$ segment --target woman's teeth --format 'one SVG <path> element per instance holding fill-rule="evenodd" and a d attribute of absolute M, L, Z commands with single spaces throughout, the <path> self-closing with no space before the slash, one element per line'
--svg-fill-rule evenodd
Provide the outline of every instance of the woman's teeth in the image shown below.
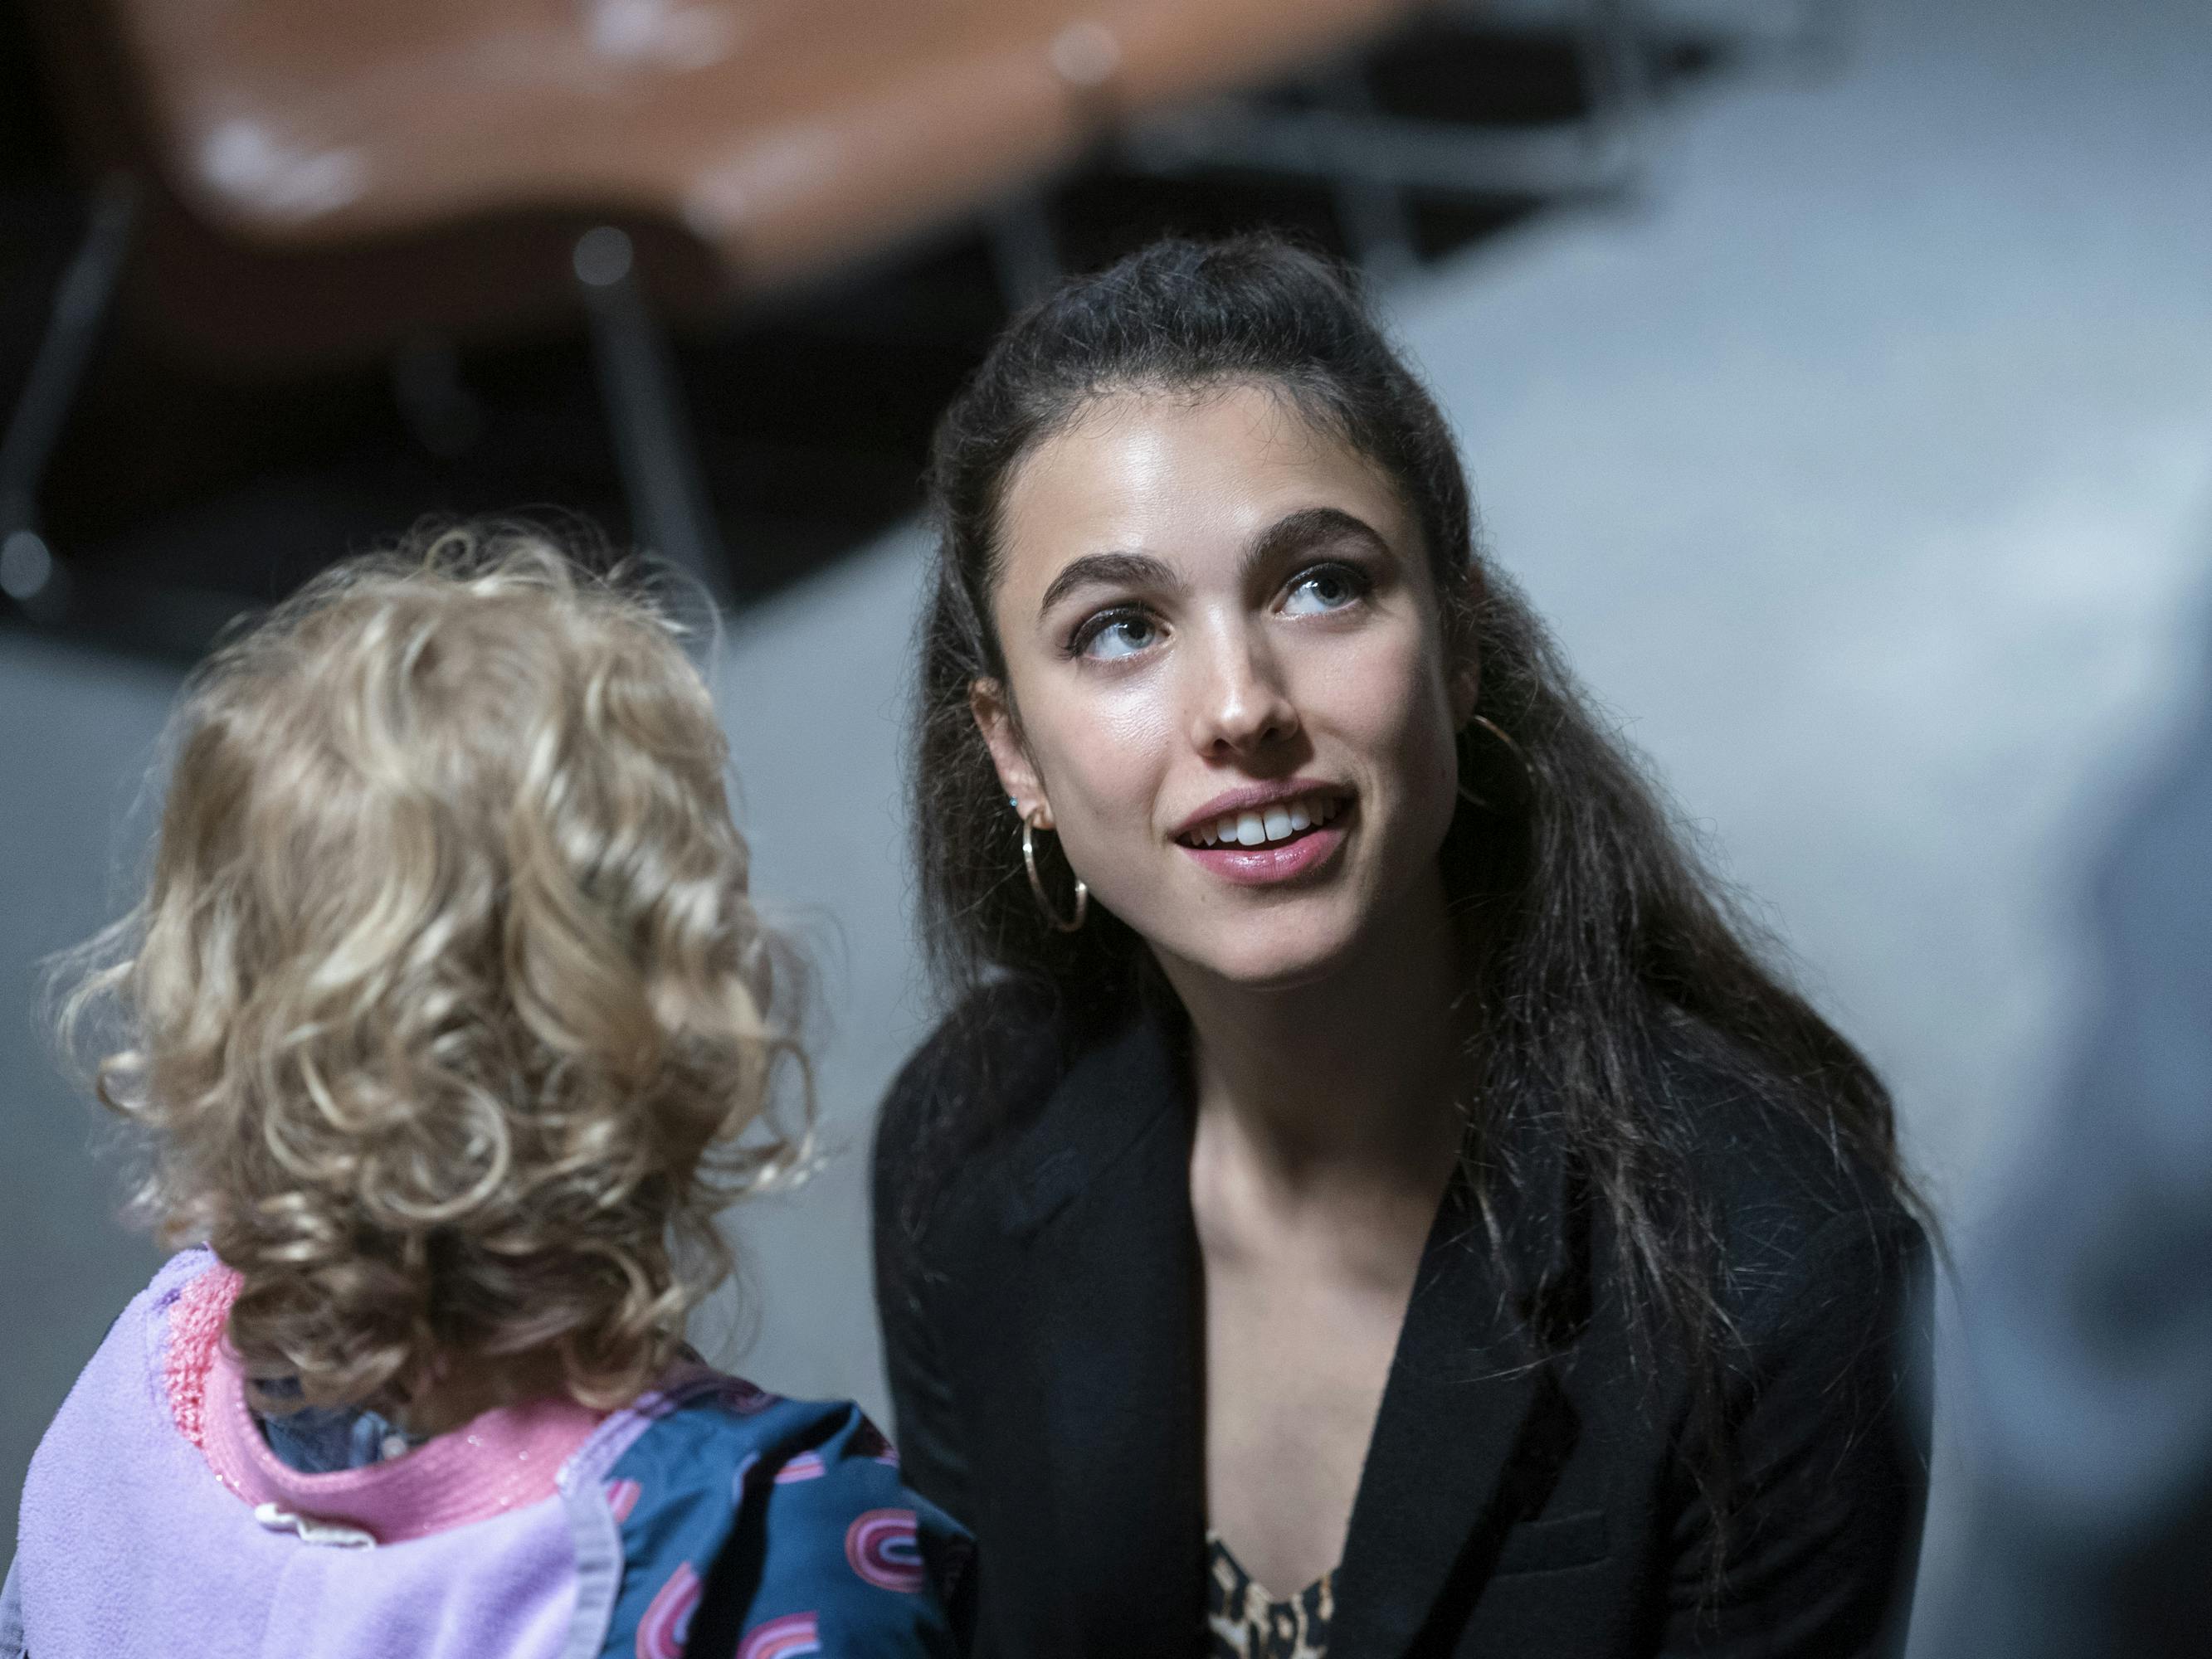
<path fill-rule="evenodd" d="M 1341 810 L 1342 802 L 1333 797 L 1317 795 L 1272 805 L 1263 809 L 1224 815 L 1212 823 L 1189 833 L 1185 839 L 1194 845 L 1255 847 L 1283 840 L 1310 829 L 1329 823 Z"/>

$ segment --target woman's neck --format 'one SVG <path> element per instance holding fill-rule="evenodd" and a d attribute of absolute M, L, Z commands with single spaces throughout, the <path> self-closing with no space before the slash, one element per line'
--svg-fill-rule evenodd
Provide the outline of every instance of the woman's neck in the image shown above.
<path fill-rule="evenodd" d="M 1331 1190 L 1413 1188 L 1432 1197 L 1448 1175 L 1460 1143 L 1461 1115 L 1454 1086 L 1463 1036 L 1455 1006 L 1457 945 L 1439 884 L 1408 907 L 1405 924 L 1377 932 L 1365 947 L 1322 979 L 1293 987 L 1258 988 L 1231 983 L 1182 964 L 1163 965 L 1192 1020 L 1200 1147 L 1231 1158 L 1285 1202 L 1326 1196 Z"/>

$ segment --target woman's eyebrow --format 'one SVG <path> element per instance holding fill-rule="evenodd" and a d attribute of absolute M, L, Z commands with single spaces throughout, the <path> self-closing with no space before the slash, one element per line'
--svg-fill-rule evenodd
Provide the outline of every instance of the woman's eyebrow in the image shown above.
<path fill-rule="evenodd" d="M 1061 568 L 1047 588 L 1039 604 L 1040 615 L 1051 610 L 1056 603 L 1074 589 L 1087 585 L 1117 586 L 1174 590 L 1182 587 L 1181 579 L 1167 563 L 1152 555 L 1125 551 L 1081 555 Z"/>
<path fill-rule="evenodd" d="M 1349 538 L 1364 541 L 1385 556 L 1394 553 L 1389 543 L 1374 527 L 1353 514 L 1335 507 L 1316 507 L 1291 513 L 1255 537 L 1243 560 L 1247 572 L 1299 554 L 1316 545 Z"/>

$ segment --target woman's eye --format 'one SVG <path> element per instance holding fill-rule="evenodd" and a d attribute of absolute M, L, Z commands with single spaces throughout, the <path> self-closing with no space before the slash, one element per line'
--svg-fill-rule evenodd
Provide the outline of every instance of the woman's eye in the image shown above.
<path fill-rule="evenodd" d="M 1285 615 L 1318 614 L 1341 609 L 1359 599 L 1365 588 L 1358 574 L 1346 567 L 1323 567 L 1302 574 L 1294 582 L 1283 605 Z"/>
<path fill-rule="evenodd" d="M 1110 660 L 1133 655 L 1157 642 L 1159 629 L 1152 618 L 1140 614 L 1124 613 L 1107 617 L 1088 630 L 1079 643 L 1080 653 L 1094 659 Z"/>

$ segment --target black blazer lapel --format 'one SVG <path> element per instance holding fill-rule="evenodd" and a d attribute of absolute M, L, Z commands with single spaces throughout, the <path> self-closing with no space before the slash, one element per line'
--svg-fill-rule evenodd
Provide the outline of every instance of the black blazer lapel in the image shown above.
<path fill-rule="evenodd" d="M 1058 1590 L 1067 1635 L 1060 1654 L 1168 1655 L 1197 1650 L 1204 1621 L 1202 1402 L 1199 1258 L 1188 1197 L 1189 1110 L 1184 1062 L 1158 1021 L 1148 1018 L 1079 1061 L 1061 1084 L 1014 1161 L 1002 1221 L 1017 1248 L 1025 1251 L 1030 1376 L 1041 1379 L 1037 1417 L 1044 1437 L 1038 1477 L 1049 1488 L 1066 1576 Z"/>
<path fill-rule="evenodd" d="M 1579 1271 L 1564 1160 L 1554 1149 L 1531 1158 L 1529 1174 L 1499 1217 L 1509 1261 L 1523 1264 L 1521 1274 L 1504 1272 L 1465 1178 L 1449 1188 L 1427 1243 L 1370 1443 L 1336 1581 L 1329 1659 L 1389 1659 L 1427 1649 L 1424 1631 L 1458 1632 L 1486 1580 L 1509 1526 L 1540 1510 L 1577 1432 L 1573 1412 L 1528 1333 L 1576 1321 Z"/>

